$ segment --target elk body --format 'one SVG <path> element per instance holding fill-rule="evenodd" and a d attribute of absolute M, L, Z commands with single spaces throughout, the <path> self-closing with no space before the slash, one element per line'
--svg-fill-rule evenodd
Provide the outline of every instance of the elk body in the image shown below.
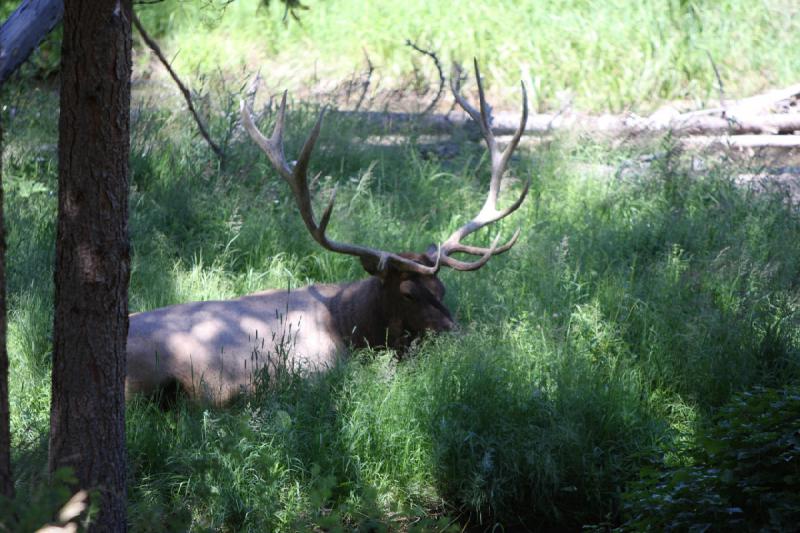
<path fill-rule="evenodd" d="M 222 403 L 251 388 L 257 372 L 273 372 L 276 365 L 289 363 L 313 371 L 331 366 L 352 347 L 387 347 L 401 350 L 426 331 L 440 332 L 451 330 L 455 324 L 443 301 L 445 287 L 436 275 L 443 265 L 461 271 L 478 270 L 492 257 L 513 247 L 519 234 L 519 229 L 508 242 L 498 247 L 497 237 L 489 248 L 461 244 L 462 238 L 514 212 L 527 196 L 529 181 L 515 202 L 501 211 L 496 207 L 502 176 L 512 153 L 519 141 L 527 118 L 527 98 L 522 84 L 523 112 L 520 126 L 506 148 L 500 151 L 490 127 L 491 121 L 476 62 L 475 67 L 480 99 L 480 111 L 472 107 L 460 94 L 456 85 L 451 86 L 458 104 L 479 124 L 491 157 L 491 177 L 487 199 L 479 213 L 439 246 L 432 245 L 423 253 L 396 253 L 330 240 L 325 233 L 332 211 L 336 191 L 318 221 L 313 212 L 307 178 L 308 163 L 321 127 L 323 110 L 292 167 L 285 159 L 282 138 L 285 121 L 286 96 L 285 92 L 271 138 L 264 137 L 253 123 L 249 113 L 242 103 L 242 120 L 247 132 L 290 186 L 302 218 L 311 236 L 326 250 L 358 257 L 370 277 L 352 283 L 311 285 L 297 290 L 269 290 L 230 300 L 186 303 L 131 315 L 128 340 L 126 393 L 151 393 L 165 386 L 176 385 L 191 395 Z M 453 258 L 455 252 L 477 257 L 473 262 Z"/>

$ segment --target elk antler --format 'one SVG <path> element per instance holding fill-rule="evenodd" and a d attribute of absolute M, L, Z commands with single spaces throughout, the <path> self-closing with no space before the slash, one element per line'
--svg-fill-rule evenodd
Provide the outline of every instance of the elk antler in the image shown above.
<path fill-rule="evenodd" d="M 488 195 L 479 213 L 470 221 L 456 230 L 439 248 L 440 263 L 457 270 L 475 270 L 485 265 L 491 257 L 509 250 L 515 243 L 520 233 L 519 228 L 507 243 L 497 247 L 498 234 L 490 248 L 486 248 L 461 244 L 463 238 L 485 226 L 506 217 L 517 209 L 525 199 L 531 183 L 530 178 L 526 183 L 522 192 L 515 202 L 503 210 L 498 210 L 496 206 L 501 184 L 501 180 L 512 153 L 518 145 L 527 121 L 528 110 L 526 89 L 523 81 L 521 83 L 523 110 L 519 126 L 505 150 L 500 151 L 491 129 L 491 110 L 485 99 L 477 59 L 474 59 L 475 74 L 479 92 L 480 110 L 479 112 L 461 96 L 458 85 L 460 80 L 458 75 L 451 77 L 451 88 L 457 102 L 479 126 L 485 140 L 491 159 L 491 176 Z M 482 256 L 478 261 L 470 262 L 459 261 L 450 256 L 454 253 L 463 253 Z"/>
<path fill-rule="evenodd" d="M 430 275 L 435 274 L 440 267 L 438 253 L 434 266 L 429 266 L 393 253 L 353 244 L 336 242 L 324 235 L 331 216 L 336 194 L 334 190 L 318 224 L 315 221 L 308 184 L 307 173 L 310 157 L 319 134 L 325 111 L 324 107 L 302 148 L 294 167 L 290 167 L 285 157 L 282 135 L 285 123 L 286 99 L 288 93 L 284 91 L 272 136 L 268 139 L 256 128 L 243 100 L 241 104 L 241 113 L 243 125 L 253 140 L 265 153 L 274 167 L 290 186 L 304 223 L 314 239 L 324 248 L 334 252 L 356 256 L 368 262 L 377 262 L 377 271 L 384 271 L 390 264 L 398 270 Z"/>

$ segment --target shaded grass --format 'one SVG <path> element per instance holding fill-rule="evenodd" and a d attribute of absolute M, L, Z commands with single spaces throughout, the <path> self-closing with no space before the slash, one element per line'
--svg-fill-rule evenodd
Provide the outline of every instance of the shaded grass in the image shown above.
<path fill-rule="evenodd" d="M 755 194 L 732 183 L 736 167 L 729 162 L 697 175 L 668 139 L 655 148 L 660 156 L 636 178 L 623 180 L 595 170 L 598 163 L 615 166 L 637 154 L 568 139 L 520 156 L 513 164 L 516 177 L 533 179 L 531 198 L 502 229 L 524 228 L 518 246 L 477 273 L 444 272 L 448 303 L 463 327 L 459 334 L 423 340 L 410 359 L 398 363 L 390 353 L 362 353 L 322 376 L 287 375 L 271 388 L 226 410 L 182 403 L 166 414 L 142 400 L 129 404 L 130 518 L 134 530 L 299 530 L 327 526 L 444 529 L 453 519 L 484 525 L 577 528 L 582 524 L 619 521 L 620 495 L 653 455 L 681 462 L 680 443 L 694 432 L 694 425 L 740 390 L 756 385 L 780 385 L 797 379 L 799 371 L 798 248 L 800 217 L 781 195 Z M 354 279 L 363 275 L 354 260 L 320 251 L 308 237 L 284 187 L 255 147 L 234 135 L 227 166 L 221 170 L 182 114 L 145 110 L 135 115 L 132 161 L 132 312 L 183 301 L 230 297 L 262 288 Z M 362 126 L 344 121 L 326 124 L 310 171 L 322 173 L 314 189 L 320 203 L 337 182 L 340 189 L 331 229 L 334 237 L 394 249 L 423 249 L 471 217 L 482 202 L 488 169 L 482 147 L 464 142 L 454 160 L 423 160 L 412 145 L 382 146 L 364 143 Z M 36 116 L 55 104 L 45 98 L 34 107 L 20 107 L 9 128 L 4 165 L 10 184 L 8 195 L 11 387 L 14 460 L 21 492 L 32 491 L 44 466 L 49 400 L 49 337 L 55 176 L 53 151 L 38 149 L 54 140 Z M 291 113 L 286 154 L 295 154 L 317 110 L 300 106 Z M 224 115 L 210 127 L 224 128 Z"/>

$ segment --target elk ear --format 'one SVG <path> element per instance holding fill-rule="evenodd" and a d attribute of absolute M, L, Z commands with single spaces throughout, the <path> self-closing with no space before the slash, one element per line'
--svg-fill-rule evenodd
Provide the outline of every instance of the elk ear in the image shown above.
<path fill-rule="evenodd" d="M 378 277 L 382 281 L 384 280 L 388 272 L 388 267 L 384 268 L 383 269 L 379 268 L 379 259 L 371 256 L 361 256 L 360 261 L 365 271 L 371 275 Z"/>
<path fill-rule="evenodd" d="M 428 246 L 426 250 L 425 255 L 429 262 L 429 265 L 435 265 L 439 254 L 439 246 L 433 243 Z"/>

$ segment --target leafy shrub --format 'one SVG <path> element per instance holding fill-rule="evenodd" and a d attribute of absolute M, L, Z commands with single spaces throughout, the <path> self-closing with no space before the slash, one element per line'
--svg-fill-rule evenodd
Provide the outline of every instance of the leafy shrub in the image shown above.
<path fill-rule="evenodd" d="M 0 532 L 19 531 L 39 531 L 39 527 L 46 528 L 45 522 L 51 521 L 65 527 L 64 531 L 69 531 L 71 526 L 76 528 L 80 525 L 82 531 L 90 524 L 92 517 L 97 511 L 96 492 L 90 495 L 85 491 L 79 491 L 73 495 L 74 489 L 78 482 L 73 470 L 68 467 L 62 467 L 54 472 L 48 481 L 42 481 L 21 491 L 12 499 L 0 495 Z M 54 529 L 60 527 L 55 524 Z"/>
<path fill-rule="evenodd" d="M 800 387 L 794 386 L 782 390 L 759 388 L 738 395 L 718 412 L 710 428 L 700 432 L 689 453 L 694 459 L 693 464 L 643 472 L 643 477 L 625 496 L 625 509 L 630 518 L 623 526 L 624 530 L 689 531 L 790 531 L 800 523 Z"/>

